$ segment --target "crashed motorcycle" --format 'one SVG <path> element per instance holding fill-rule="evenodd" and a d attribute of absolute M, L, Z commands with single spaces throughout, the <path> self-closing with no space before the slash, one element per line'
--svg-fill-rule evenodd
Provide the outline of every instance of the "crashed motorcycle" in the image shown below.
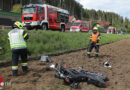
<path fill-rule="evenodd" d="M 64 67 L 61 65 L 59 66 L 57 66 L 56 69 L 55 77 L 61 79 L 63 79 L 65 83 L 65 84 L 69 85 L 73 88 L 78 88 L 80 83 L 83 82 L 87 82 L 88 84 L 92 84 L 98 87 L 102 88 L 106 88 L 110 85 L 107 84 L 108 79 L 109 80 L 107 76 L 99 72 L 89 72 L 86 70 L 82 68 L 76 69 L 78 70 Z"/>

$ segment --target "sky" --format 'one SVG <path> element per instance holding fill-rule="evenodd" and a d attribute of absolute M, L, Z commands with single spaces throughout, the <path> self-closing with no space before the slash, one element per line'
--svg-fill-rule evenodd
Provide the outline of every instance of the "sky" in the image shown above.
<path fill-rule="evenodd" d="M 90 9 L 101 10 L 105 11 L 114 12 L 124 17 L 124 18 L 127 17 L 130 19 L 130 0 L 75 0 L 78 2 L 82 5 L 83 5 L 84 8 Z"/>

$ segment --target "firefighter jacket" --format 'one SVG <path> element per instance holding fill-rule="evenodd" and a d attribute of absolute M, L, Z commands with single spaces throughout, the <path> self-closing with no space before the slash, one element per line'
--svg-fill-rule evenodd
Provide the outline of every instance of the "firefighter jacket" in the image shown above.
<path fill-rule="evenodd" d="M 92 33 L 90 41 L 93 42 L 99 42 L 100 38 L 100 33 L 98 31 L 96 34 Z"/>
<path fill-rule="evenodd" d="M 27 48 L 26 41 L 24 40 L 28 38 L 28 34 L 22 29 L 21 29 L 16 28 L 12 30 L 8 33 L 10 44 L 11 49 L 22 49 Z"/>

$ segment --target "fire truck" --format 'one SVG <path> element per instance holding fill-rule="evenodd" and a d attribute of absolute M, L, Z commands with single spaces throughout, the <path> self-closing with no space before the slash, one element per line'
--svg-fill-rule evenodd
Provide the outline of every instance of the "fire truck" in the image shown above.
<path fill-rule="evenodd" d="M 23 26 L 27 28 L 28 29 L 38 28 L 42 28 L 44 30 L 49 30 L 47 29 L 55 30 L 59 30 L 64 31 L 68 29 L 69 27 L 68 23 L 69 21 L 69 12 L 67 10 L 63 9 L 53 6 L 46 4 L 31 4 L 27 5 L 24 5 L 22 8 L 22 22 Z"/>
<path fill-rule="evenodd" d="M 77 20 L 76 22 L 75 20 L 70 28 L 70 32 L 87 32 L 91 31 L 91 25 L 89 21 L 87 21 Z"/>

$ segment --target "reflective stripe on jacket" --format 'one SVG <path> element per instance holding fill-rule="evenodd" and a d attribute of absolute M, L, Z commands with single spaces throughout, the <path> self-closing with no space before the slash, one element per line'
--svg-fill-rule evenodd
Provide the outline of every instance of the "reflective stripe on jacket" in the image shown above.
<path fill-rule="evenodd" d="M 27 46 L 23 36 L 23 33 L 24 31 L 25 30 L 16 28 L 12 30 L 8 33 L 10 44 L 11 49 L 17 49 L 22 48 L 26 48 Z"/>

